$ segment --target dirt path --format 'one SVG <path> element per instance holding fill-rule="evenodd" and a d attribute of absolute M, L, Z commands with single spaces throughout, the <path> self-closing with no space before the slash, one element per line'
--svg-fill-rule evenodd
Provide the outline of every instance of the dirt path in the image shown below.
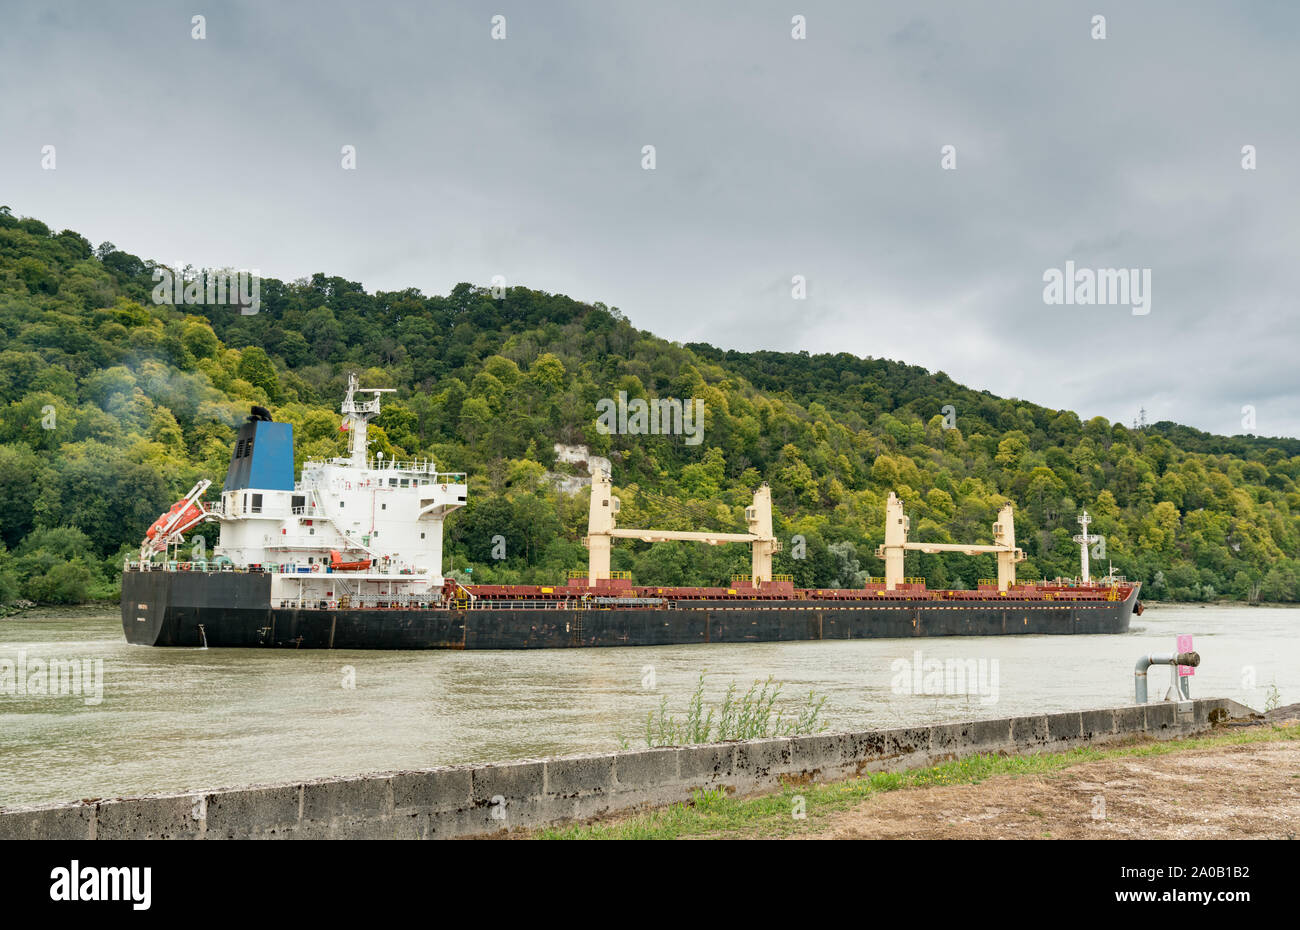
<path fill-rule="evenodd" d="M 1300 742 L 1278 741 L 1182 751 L 1165 755 L 1114 759 L 1080 764 L 1047 776 L 997 776 L 978 784 L 909 789 L 880 794 L 850 809 L 825 815 L 830 826 L 804 838 L 1271 838 L 1294 838 L 1300 834 Z"/>

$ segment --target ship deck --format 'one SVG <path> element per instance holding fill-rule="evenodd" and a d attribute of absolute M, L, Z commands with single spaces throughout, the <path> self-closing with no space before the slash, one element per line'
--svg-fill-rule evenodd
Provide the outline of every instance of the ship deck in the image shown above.
<path fill-rule="evenodd" d="M 582 576 L 557 585 L 462 585 L 449 581 L 442 596 L 390 594 L 346 598 L 278 598 L 275 607 L 318 608 L 342 606 L 386 609 L 452 607 L 463 609 L 517 607 L 556 609 L 595 607 L 639 609 L 699 605 L 719 606 L 728 602 L 758 606 L 765 603 L 799 606 L 800 602 L 821 605 L 840 603 L 847 607 L 865 607 L 874 602 L 918 605 L 942 601 L 954 607 L 1007 603 L 1100 604 L 1128 601 L 1138 584 L 1122 579 L 1083 583 L 1062 579 L 1048 582 L 1015 584 L 1002 593 L 994 582 L 980 583 L 974 590 L 928 589 L 924 579 L 912 578 L 888 591 L 883 580 L 870 579 L 863 588 L 847 589 L 797 588 L 788 580 L 754 582 L 744 575 L 725 587 L 636 586 L 626 577 L 598 580 L 593 586 Z M 241 567 L 183 562 L 127 563 L 127 573 L 160 571 L 202 574 L 280 574 L 275 566 Z M 288 573 L 297 577 L 400 582 L 413 580 L 410 574 L 328 570 L 324 574 Z"/>
<path fill-rule="evenodd" d="M 465 587 L 460 599 L 500 601 L 524 600 L 538 602 L 576 600 L 662 602 L 708 601 L 843 601 L 858 604 L 881 600 L 917 602 L 949 601 L 954 602 L 1025 601 L 1092 602 L 1126 601 L 1136 586 L 1126 581 L 1109 584 L 1071 584 L 1060 582 L 1014 585 L 1001 594 L 995 584 L 983 584 L 972 590 L 928 589 L 923 581 L 915 580 L 889 591 L 883 582 L 869 582 L 863 589 L 830 589 L 796 588 L 790 582 L 737 582 L 727 587 L 663 587 L 599 582 L 594 586 L 570 583 L 562 586 L 524 585 L 471 585 Z"/>

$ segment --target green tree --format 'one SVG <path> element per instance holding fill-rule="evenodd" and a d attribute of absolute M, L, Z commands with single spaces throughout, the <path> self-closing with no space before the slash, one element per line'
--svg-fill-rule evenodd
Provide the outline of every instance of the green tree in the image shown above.
<path fill-rule="evenodd" d="M 241 351 L 237 372 L 237 376 L 265 392 L 268 400 L 274 401 L 280 398 L 279 380 L 274 366 L 264 349 L 257 346 L 248 346 Z"/>

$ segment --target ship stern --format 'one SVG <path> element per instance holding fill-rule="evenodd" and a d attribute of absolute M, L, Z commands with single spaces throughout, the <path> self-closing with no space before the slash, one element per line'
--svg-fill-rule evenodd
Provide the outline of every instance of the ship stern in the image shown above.
<path fill-rule="evenodd" d="M 169 581 L 171 573 L 163 571 L 124 571 L 122 578 L 121 599 L 120 603 L 123 631 L 128 643 L 151 646 L 159 644 L 167 617 L 171 593 Z"/>

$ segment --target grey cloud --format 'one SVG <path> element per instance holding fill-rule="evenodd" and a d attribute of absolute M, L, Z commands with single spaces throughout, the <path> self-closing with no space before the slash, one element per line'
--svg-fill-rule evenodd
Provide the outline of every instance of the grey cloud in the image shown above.
<path fill-rule="evenodd" d="M 1257 406 L 1258 433 L 1300 436 L 1300 383 L 1295 372 L 1298 239 L 1296 9 L 1284 4 L 1126 3 L 953 3 L 898 4 L 264 3 L 138 4 L 134 6 L 8 4 L 0 40 L 0 197 L 17 211 L 154 258 L 250 268 L 287 279 L 326 270 L 380 289 L 417 286 L 432 294 L 503 273 L 508 281 L 618 306 L 637 324 L 675 341 L 704 340 L 724 347 L 857 352 L 922 364 L 977 388 L 1128 422 L 1138 411 L 1217 432 L 1240 432 L 1241 406 Z M 1045 306 L 1041 274 L 1071 258 L 1080 266 L 1152 268 L 1151 315 L 1134 317 L 1126 307 Z M 59 170 L 39 170 L 40 145 L 58 144 Z M 1240 170 L 1240 147 L 1258 145 L 1259 171 Z M 791 275 L 808 276 L 809 300 L 789 299 Z M 509 39 L 489 40 L 492 14 L 508 16 Z M 208 40 L 188 38 L 193 11 L 207 16 Z M 357 145 L 358 171 L 339 169 L 341 145 Z M 957 146 L 958 170 L 940 171 L 940 146 Z M 642 145 L 657 145 L 658 170 L 640 170 Z M 808 17 L 808 40 L 789 38 L 795 11 Z M 1092 41 L 1090 18 L 1105 12 L 1109 38 Z"/>

